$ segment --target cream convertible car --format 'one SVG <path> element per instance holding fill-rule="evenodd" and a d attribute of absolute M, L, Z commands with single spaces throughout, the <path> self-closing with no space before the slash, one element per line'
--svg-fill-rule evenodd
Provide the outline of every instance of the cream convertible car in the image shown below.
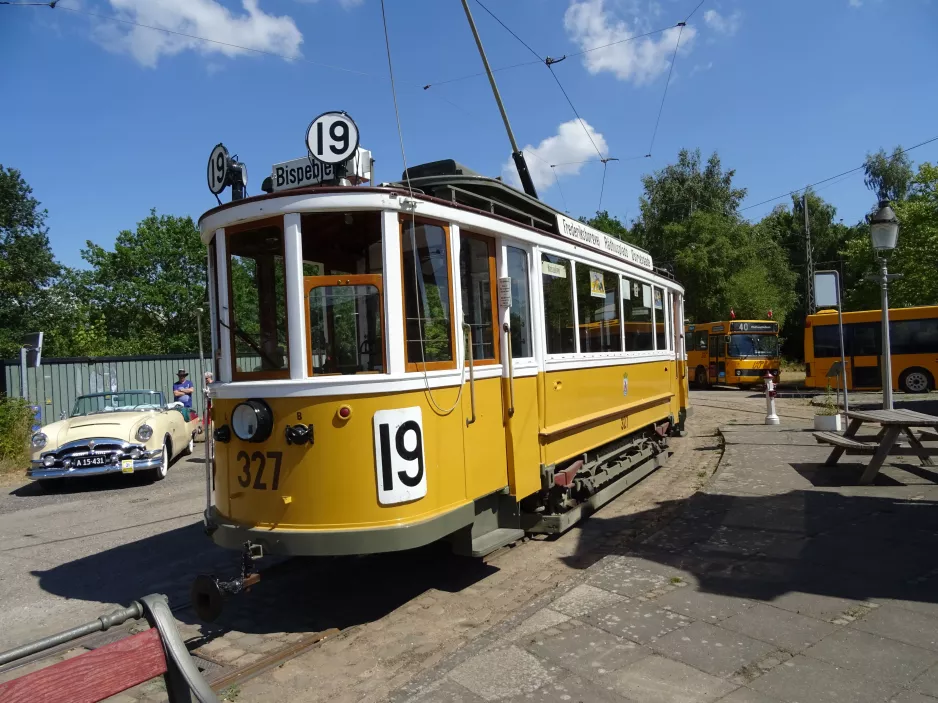
<path fill-rule="evenodd" d="M 150 472 L 155 481 L 166 477 L 171 462 L 177 456 L 193 452 L 195 436 L 201 432 L 201 422 L 197 413 L 176 403 L 166 406 L 162 392 L 147 390 L 130 391 L 84 395 L 77 398 L 71 417 L 47 425 L 31 439 L 32 459 L 28 477 L 46 486 L 55 484 L 56 479 L 112 473 Z"/>

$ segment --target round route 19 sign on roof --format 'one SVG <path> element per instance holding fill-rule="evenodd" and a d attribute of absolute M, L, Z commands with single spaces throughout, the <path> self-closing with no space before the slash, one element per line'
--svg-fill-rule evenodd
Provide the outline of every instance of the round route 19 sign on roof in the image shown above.
<path fill-rule="evenodd" d="M 345 112 L 337 111 L 325 112 L 313 120 L 308 129 L 306 137 L 307 148 L 311 156 L 322 163 L 337 164 L 344 162 L 354 155 L 359 145 L 359 132 L 356 124 Z"/>
<path fill-rule="evenodd" d="M 224 145 L 220 143 L 212 150 L 208 163 L 207 170 L 207 179 L 210 190 L 216 196 L 222 192 L 228 184 L 229 153 Z"/>

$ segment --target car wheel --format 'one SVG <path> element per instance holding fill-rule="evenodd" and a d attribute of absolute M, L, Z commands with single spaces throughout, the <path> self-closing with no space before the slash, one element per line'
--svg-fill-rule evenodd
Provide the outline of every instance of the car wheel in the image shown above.
<path fill-rule="evenodd" d="M 909 393 L 924 393 L 934 387 L 934 381 L 930 373 L 926 370 L 922 368 L 914 368 L 906 370 L 902 373 L 899 380 L 899 384 L 902 390 Z"/>
<path fill-rule="evenodd" d="M 170 454 L 168 442 L 164 442 L 162 449 L 160 464 L 154 471 L 154 480 L 159 481 L 165 479 L 168 473 L 170 461 Z"/>
<path fill-rule="evenodd" d="M 185 455 L 193 455 L 195 448 L 195 436 L 196 435 L 192 434 L 186 448 L 183 453 Z"/>
<path fill-rule="evenodd" d="M 695 382 L 698 387 L 703 388 L 707 386 L 707 376 L 706 372 L 702 367 L 698 367 L 696 371 Z"/>

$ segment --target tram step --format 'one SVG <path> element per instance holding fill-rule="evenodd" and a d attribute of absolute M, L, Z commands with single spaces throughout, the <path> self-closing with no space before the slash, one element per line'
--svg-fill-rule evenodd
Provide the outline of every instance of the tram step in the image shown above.
<path fill-rule="evenodd" d="M 498 528 L 473 539 L 471 547 L 471 556 L 476 557 L 482 557 L 500 548 L 523 538 L 525 534 L 523 530 L 514 528 Z"/>

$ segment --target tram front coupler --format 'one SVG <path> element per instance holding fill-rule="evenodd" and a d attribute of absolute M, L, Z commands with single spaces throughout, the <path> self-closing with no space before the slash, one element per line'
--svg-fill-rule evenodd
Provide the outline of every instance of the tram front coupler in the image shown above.
<path fill-rule="evenodd" d="M 212 575 L 198 575 L 192 585 L 190 595 L 192 606 L 200 620 L 212 623 L 221 614 L 225 600 L 251 588 L 259 582 L 261 577 L 255 568 L 254 562 L 264 557 L 262 545 L 249 542 L 243 544 L 240 563 L 240 576 L 226 581 Z"/>

